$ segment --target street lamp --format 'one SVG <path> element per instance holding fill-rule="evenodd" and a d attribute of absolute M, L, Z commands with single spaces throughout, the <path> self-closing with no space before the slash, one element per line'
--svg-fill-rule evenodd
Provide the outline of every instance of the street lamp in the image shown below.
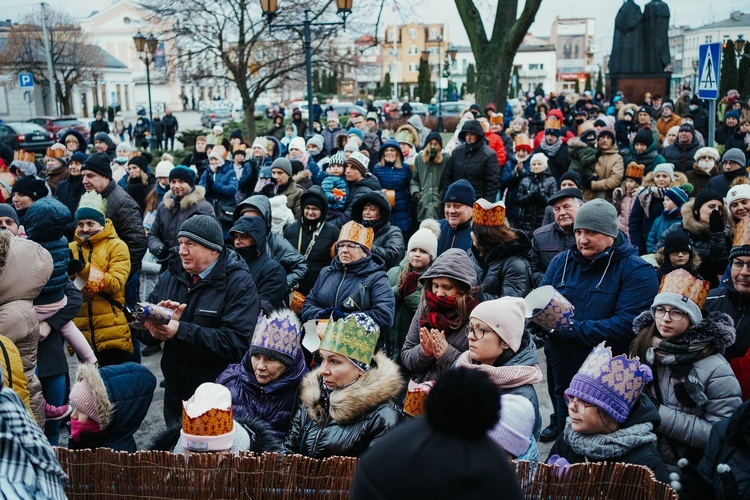
<path fill-rule="evenodd" d="M 304 29 L 304 40 L 308 109 L 308 127 L 306 135 L 308 139 L 314 134 L 313 122 L 314 120 L 313 105 L 312 71 L 311 34 L 311 26 L 335 26 L 342 25 L 346 30 L 346 20 L 352 9 L 353 0 L 336 0 L 337 10 L 337 14 L 341 17 L 342 21 L 330 22 L 313 22 L 310 18 L 311 10 L 305 8 L 303 25 Z M 277 12 L 277 0 L 260 0 L 261 8 L 269 29 L 280 28 L 294 29 L 300 26 L 297 24 L 272 24 Z"/>
<path fill-rule="evenodd" d="M 153 123 L 152 104 L 150 74 L 150 65 L 153 61 L 154 55 L 157 49 L 158 41 L 151 33 L 147 38 L 139 31 L 133 38 L 134 43 L 140 60 L 145 64 L 147 76 L 147 86 L 149 110 L 149 148 L 152 152 L 155 148 L 156 138 L 154 134 Z"/>

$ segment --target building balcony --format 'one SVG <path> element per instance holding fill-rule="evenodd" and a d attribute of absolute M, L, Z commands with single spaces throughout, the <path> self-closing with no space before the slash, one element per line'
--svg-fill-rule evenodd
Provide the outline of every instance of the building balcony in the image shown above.
<path fill-rule="evenodd" d="M 543 69 L 534 69 L 530 70 L 519 70 L 519 77 L 526 78 L 543 78 L 547 76 L 547 70 Z"/>

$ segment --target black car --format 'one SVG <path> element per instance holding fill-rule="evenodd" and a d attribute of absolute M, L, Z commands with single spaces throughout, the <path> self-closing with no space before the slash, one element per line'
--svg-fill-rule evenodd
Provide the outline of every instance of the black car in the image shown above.
<path fill-rule="evenodd" d="M 43 155 L 49 147 L 54 144 L 52 134 L 40 126 L 33 123 L 11 122 L 0 124 L 0 140 L 8 145 L 15 150 L 23 149 L 25 151 Z"/>

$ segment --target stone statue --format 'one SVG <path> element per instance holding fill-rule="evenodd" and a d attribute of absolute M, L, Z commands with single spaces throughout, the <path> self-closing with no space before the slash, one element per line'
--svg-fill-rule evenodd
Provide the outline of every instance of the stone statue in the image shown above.
<path fill-rule="evenodd" d="M 649 73 L 660 73 L 670 64 L 671 60 L 668 35 L 670 12 L 668 5 L 664 2 L 660 0 L 652 0 L 644 6 L 643 17 L 643 30 L 645 37 L 643 63 L 643 71 Z"/>
<path fill-rule="evenodd" d="M 643 72 L 644 32 L 642 23 L 643 15 L 639 6 L 632 0 L 626 0 L 618 12 L 615 21 L 615 27 L 612 50 L 609 65 L 609 71 L 614 74 L 639 72 Z"/>

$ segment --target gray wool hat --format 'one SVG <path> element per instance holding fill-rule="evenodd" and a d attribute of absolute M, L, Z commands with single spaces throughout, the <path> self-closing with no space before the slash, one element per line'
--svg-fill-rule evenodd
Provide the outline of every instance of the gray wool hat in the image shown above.
<path fill-rule="evenodd" d="M 617 238 L 619 234 L 618 225 L 618 216 L 615 207 L 610 203 L 602 199 L 594 199 L 582 205 L 578 211 L 574 223 L 574 229 L 585 229 L 598 232 L 604 234 L 613 238 Z"/>
<path fill-rule="evenodd" d="M 283 158 L 276 158 L 271 165 L 271 169 L 277 168 L 282 170 L 291 177 L 293 176 L 293 169 L 290 160 Z"/>
<path fill-rule="evenodd" d="M 663 292 L 656 295 L 651 308 L 652 313 L 653 315 L 658 305 L 667 305 L 679 310 L 688 315 L 692 325 L 695 325 L 701 322 L 703 318 L 700 309 L 696 303 L 680 294 L 672 292 Z"/>
<path fill-rule="evenodd" d="M 746 158 L 744 154 L 741 149 L 737 148 L 731 148 L 725 152 L 722 158 L 722 163 L 729 161 L 739 164 L 741 166 L 746 166 Z"/>
<path fill-rule="evenodd" d="M 177 237 L 185 237 L 194 241 L 210 249 L 218 251 L 222 251 L 224 247 L 224 242 L 223 233 L 221 225 L 214 216 L 205 214 L 197 214 L 187 219 L 182 225 Z"/>

